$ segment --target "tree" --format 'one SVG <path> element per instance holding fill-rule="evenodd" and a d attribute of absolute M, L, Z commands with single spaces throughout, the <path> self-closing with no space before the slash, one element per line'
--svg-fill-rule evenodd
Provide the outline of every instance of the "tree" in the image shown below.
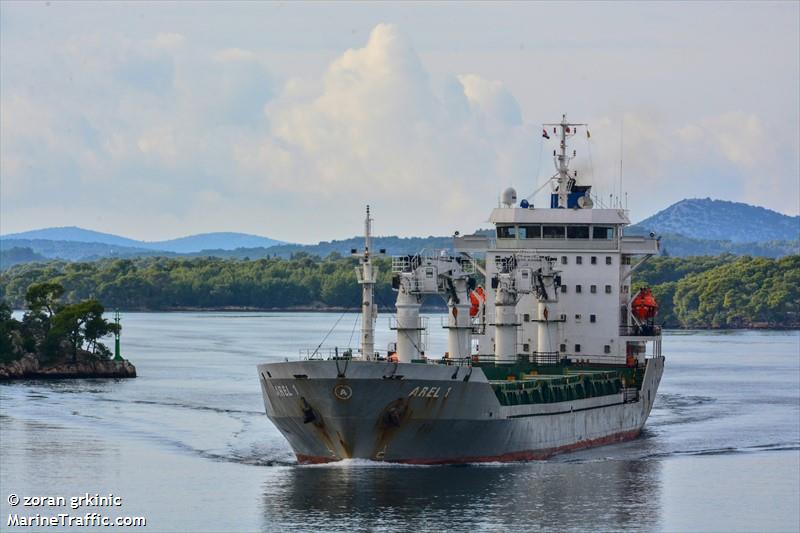
<path fill-rule="evenodd" d="M 57 309 L 58 301 L 64 292 L 64 288 L 61 284 L 52 282 L 44 282 L 30 285 L 26 292 L 26 300 L 28 307 L 32 312 L 37 314 L 47 312 L 47 318 L 52 318 Z"/>
<path fill-rule="evenodd" d="M 109 335 L 118 333 L 121 329 L 121 325 L 105 320 L 102 315 L 104 311 L 103 306 L 96 301 L 92 301 L 96 306 L 89 315 L 84 325 L 84 338 L 88 345 L 87 349 L 95 355 L 107 357 L 111 355 L 109 350 L 98 340 Z"/>
<path fill-rule="evenodd" d="M 31 351 L 38 352 L 41 356 L 50 357 L 58 355 L 60 341 L 50 336 L 53 319 L 60 307 L 59 300 L 64 293 L 64 287 L 59 283 L 51 281 L 30 284 L 25 293 L 25 298 L 28 311 L 23 317 L 22 329 L 26 347 Z"/>
<path fill-rule="evenodd" d="M 5 301 L 0 301 L 0 361 L 6 361 L 15 359 L 23 355 L 20 332 L 21 324 L 13 317 L 11 309 Z"/>
<path fill-rule="evenodd" d="M 110 353 L 105 346 L 98 342 L 100 338 L 116 331 L 117 326 L 106 321 L 103 317 L 104 308 L 101 303 L 93 298 L 79 303 L 63 306 L 53 317 L 49 338 L 54 339 L 65 339 L 69 341 L 72 358 L 72 362 L 76 364 L 78 352 L 84 348 L 84 342 L 93 354 L 106 356 Z"/>

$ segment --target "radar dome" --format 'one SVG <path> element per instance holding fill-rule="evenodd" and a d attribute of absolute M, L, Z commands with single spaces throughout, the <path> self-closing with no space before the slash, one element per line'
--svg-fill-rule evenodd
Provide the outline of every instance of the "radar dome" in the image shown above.
<path fill-rule="evenodd" d="M 508 187 L 502 192 L 501 199 L 502 203 L 508 207 L 515 205 L 517 200 L 517 195 L 516 190 L 512 187 Z"/>

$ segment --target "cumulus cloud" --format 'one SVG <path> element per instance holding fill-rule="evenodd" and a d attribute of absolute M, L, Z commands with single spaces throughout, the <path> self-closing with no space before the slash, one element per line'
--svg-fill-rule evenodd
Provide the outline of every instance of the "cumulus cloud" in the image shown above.
<path fill-rule="evenodd" d="M 226 40 L 225 46 L 214 47 L 183 31 L 155 33 L 134 38 L 111 32 L 73 34 L 47 48 L 42 41 L 4 40 L 0 98 L 2 215 L 3 232 L 43 225 L 82 225 L 154 239 L 201 231 L 246 230 L 288 240 L 309 241 L 343 237 L 357 232 L 364 204 L 372 203 L 378 232 L 404 235 L 470 231 L 483 224 L 501 189 L 514 184 L 523 198 L 553 172 L 550 154 L 555 145 L 541 138 L 540 122 L 557 121 L 561 114 L 550 99 L 539 99 L 523 108 L 511 88 L 476 65 L 463 70 L 431 67 L 396 26 L 380 23 L 363 43 L 332 54 L 320 70 L 277 73 L 273 53 Z M 704 114 L 690 120 L 640 109 L 620 115 L 598 107 L 593 116 L 569 116 L 592 125 L 592 142 L 576 137 L 576 169 L 604 195 L 618 191 L 620 118 L 624 118 L 625 188 L 642 208 L 634 212 L 639 218 L 686 196 L 722 196 L 796 211 L 797 186 L 777 198 L 774 192 L 787 186 L 784 152 L 796 154 L 797 147 L 776 145 L 762 116 L 745 108 Z"/>
<path fill-rule="evenodd" d="M 484 117 L 493 122 L 498 122 L 505 125 L 522 125 L 522 118 L 520 108 L 516 100 L 506 87 L 499 81 L 486 80 L 474 74 L 457 76 L 463 88 L 464 94 L 473 108 Z"/>
<path fill-rule="evenodd" d="M 368 200 L 385 207 L 379 212 L 385 226 L 404 233 L 424 232 L 461 218 L 462 229 L 471 229 L 481 223 L 499 187 L 521 177 L 508 174 L 519 169 L 505 163 L 506 154 L 523 139 L 532 140 L 530 131 L 523 126 L 517 102 L 503 84 L 473 75 L 456 78 L 457 87 L 435 85 L 409 41 L 393 25 L 381 24 L 374 28 L 365 47 L 348 50 L 329 65 L 320 87 L 312 81 L 307 88 L 294 79 L 280 96 L 266 106 L 265 113 L 271 129 L 259 142 L 237 146 L 237 159 L 244 170 L 274 189 L 303 192 L 313 198 L 317 194 L 352 210 Z"/>
<path fill-rule="evenodd" d="M 599 117 L 592 120 L 592 158 L 581 159 L 577 165 L 581 174 L 590 176 L 597 192 L 607 199 L 609 195 L 620 195 L 620 159 L 623 159 L 623 192 L 627 192 L 633 206 L 644 203 L 655 210 L 687 197 L 711 197 L 737 200 L 780 209 L 790 213 L 797 210 L 798 182 L 792 183 L 785 177 L 792 172 L 779 150 L 791 151 L 790 141 L 769 135 L 761 118 L 755 114 L 741 111 L 729 111 L 718 114 L 702 115 L 688 121 L 647 112 L 625 113 L 621 118 Z M 586 156 L 590 147 L 580 138 L 577 150 Z M 639 218 L 650 214 L 638 209 Z"/>

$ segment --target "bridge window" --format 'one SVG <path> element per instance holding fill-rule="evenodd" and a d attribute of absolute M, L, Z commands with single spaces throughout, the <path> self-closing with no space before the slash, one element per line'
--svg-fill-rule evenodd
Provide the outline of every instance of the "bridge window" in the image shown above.
<path fill-rule="evenodd" d="M 497 226 L 497 238 L 510 239 L 516 238 L 516 227 L 512 225 L 508 226 Z"/>
<path fill-rule="evenodd" d="M 541 225 L 520 225 L 518 228 L 518 232 L 519 238 L 524 239 L 541 239 Z"/>
<path fill-rule="evenodd" d="M 604 345 L 604 353 L 606 354 L 610 354 L 610 345 Z"/>
<path fill-rule="evenodd" d="M 561 256 L 561 264 L 564 265 L 568 264 L 568 257 L 566 256 Z"/>
<path fill-rule="evenodd" d="M 582 287 L 579 283 L 577 286 L 576 284 L 576 293 L 581 293 L 582 291 Z"/>
<path fill-rule="evenodd" d="M 567 238 L 572 239 L 589 239 L 589 226 L 567 226 Z"/>
<path fill-rule="evenodd" d="M 592 256 L 590 261 L 592 265 L 596 265 L 597 263 L 597 258 L 596 256 Z"/>
<path fill-rule="evenodd" d="M 542 234 L 544 239 L 565 239 L 565 226 L 554 226 L 544 225 L 542 228 Z"/>
<path fill-rule="evenodd" d="M 575 353 L 580 353 L 581 351 L 581 345 L 579 344 L 575 344 Z"/>
<path fill-rule="evenodd" d="M 567 293 L 567 285 L 561 285 L 561 292 L 563 293 Z"/>
<path fill-rule="evenodd" d="M 562 352 L 566 352 L 566 344 L 560 344 L 560 351 Z"/>
<path fill-rule="evenodd" d="M 590 292 L 593 294 L 597 293 L 597 286 L 595 285 L 591 285 L 590 288 Z"/>
<path fill-rule="evenodd" d="M 592 238 L 600 240 L 614 240 L 614 228 L 605 226 L 592 226 Z"/>
<path fill-rule="evenodd" d="M 611 294 L 612 292 L 612 286 L 610 285 L 605 285 L 605 290 L 606 294 Z"/>
<path fill-rule="evenodd" d="M 596 323 L 596 316 L 595 314 L 591 314 L 590 317 L 590 323 Z"/>
<path fill-rule="evenodd" d="M 606 265 L 611 265 L 612 263 L 612 257 L 607 255 L 605 259 Z"/>
<path fill-rule="evenodd" d="M 580 265 L 581 263 L 582 265 L 582 256 L 577 256 L 576 259 L 576 264 Z"/>

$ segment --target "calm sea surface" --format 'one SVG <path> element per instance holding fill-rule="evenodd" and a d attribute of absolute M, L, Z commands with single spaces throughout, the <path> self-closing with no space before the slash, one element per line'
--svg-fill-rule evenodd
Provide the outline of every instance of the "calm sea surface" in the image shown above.
<path fill-rule="evenodd" d="M 358 461 L 318 466 L 297 466 L 288 445 L 265 416 L 255 364 L 297 357 L 299 348 L 315 347 L 341 315 L 335 314 L 223 313 L 127 314 L 123 318 L 123 353 L 137 365 L 138 379 L 15 383 L 0 385 L 0 531 L 57 530 L 8 526 L 9 513 L 45 516 L 97 512 L 109 516 L 145 516 L 147 528 L 114 528 L 135 531 L 443 530 L 466 531 L 588 530 L 747 531 L 800 531 L 800 335 L 796 332 L 669 332 L 664 339 L 666 369 L 656 404 L 642 437 L 632 442 L 562 456 L 543 462 L 465 466 L 408 467 Z M 10 507 L 7 496 L 76 496 L 89 492 L 122 496 L 120 507 Z M 346 314 L 325 345 L 348 346 L 357 316 Z M 444 350 L 445 334 L 432 327 L 429 354 Z M 385 319 L 379 321 L 378 346 L 385 346 L 391 337 Z"/>

